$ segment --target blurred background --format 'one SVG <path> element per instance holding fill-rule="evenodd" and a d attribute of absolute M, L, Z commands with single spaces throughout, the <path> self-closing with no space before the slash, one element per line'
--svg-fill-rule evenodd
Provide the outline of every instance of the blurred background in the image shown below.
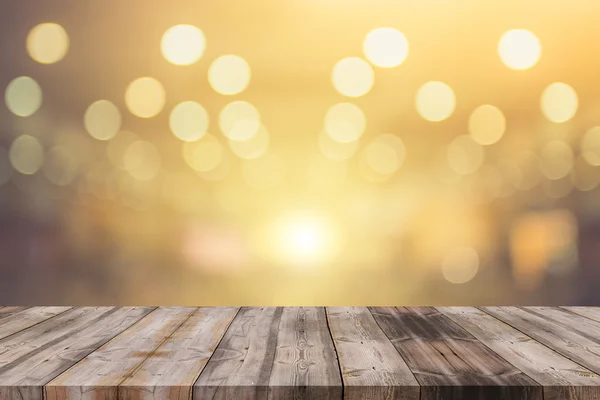
<path fill-rule="evenodd" d="M 589 0 L 422 1 L 412 0 L 282 0 L 156 1 L 127 0 L 51 1 L 19 0 L 0 4 L 0 267 L 0 304 L 260 305 L 597 304 L 600 300 L 600 61 L 600 2 Z"/>

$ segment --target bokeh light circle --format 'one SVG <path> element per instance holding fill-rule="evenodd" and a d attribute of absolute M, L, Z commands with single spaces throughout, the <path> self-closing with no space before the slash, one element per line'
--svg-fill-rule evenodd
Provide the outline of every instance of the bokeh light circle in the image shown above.
<path fill-rule="evenodd" d="M 69 38 L 67 33 L 61 25 L 54 23 L 43 23 L 32 28 L 27 37 L 26 44 L 27 51 L 32 59 L 42 64 L 51 64 L 62 60 L 68 51 L 69 47 Z"/>
<path fill-rule="evenodd" d="M 42 171 L 48 180 L 58 186 L 65 186 L 71 183 L 76 176 L 78 165 L 76 160 L 72 154 L 70 153 L 68 149 L 62 146 L 55 146 L 46 154 L 44 163 L 42 167 Z"/>
<path fill-rule="evenodd" d="M 44 151 L 42 146 L 37 139 L 29 135 L 21 135 L 12 142 L 9 153 L 10 162 L 14 169 L 23 174 L 30 175 L 34 174 L 39 170 L 43 163 L 44 159 Z"/>
<path fill-rule="evenodd" d="M 429 121 L 439 121 L 449 118 L 454 111 L 456 104 L 456 99 L 453 90 L 445 83 L 437 81 L 433 81 L 431 82 L 427 82 L 418 89 L 416 97 L 416 108 L 421 117 Z"/>
<path fill-rule="evenodd" d="M 101 140 L 108 140 L 114 137 L 119 131 L 121 127 L 122 118 L 118 108 L 111 102 L 107 100 L 98 100 L 90 105 L 87 109 L 84 115 L 84 125 L 87 132 L 96 139 Z"/>
<path fill-rule="evenodd" d="M 8 85 L 5 92 L 5 103 L 9 110 L 14 114 L 21 117 L 27 117 L 33 115 L 41 107 L 42 101 L 42 90 L 38 83 L 30 77 L 26 76 L 22 76 L 12 80 Z"/>
<path fill-rule="evenodd" d="M 595 126 L 586 131 L 581 141 L 581 153 L 584 160 L 588 163 L 593 166 L 600 166 L 600 126 Z"/>
<path fill-rule="evenodd" d="M 219 120 L 219 125 L 221 130 L 225 136 L 232 140 L 248 140 L 257 133 L 260 128 L 260 115 L 257 109 L 250 103 L 243 101 L 234 101 L 225 106 L 220 113 Z"/>
<path fill-rule="evenodd" d="M 559 123 L 565 122 L 571 119 L 576 114 L 578 106 L 578 96 L 574 89 L 569 85 L 560 82 L 556 82 L 549 85 L 544 91 L 541 97 L 541 109 L 545 117 L 552 122 Z"/>
<path fill-rule="evenodd" d="M 186 142 L 183 146 L 183 157 L 187 164 L 193 169 L 199 172 L 204 172 L 212 170 L 216 168 L 222 160 L 224 152 L 223 147 L 215 136 L 211 134 L 205 134 L 200 140 L 193 142 Z"/>
<path fill-rule="evenodd" d="M 367 163 L 375 172 L 383 175 L 387 175 L 395 173 L 403 163 L 405 158 L 406 152 L 405 146 L 402 140 L 397 136 L 389 134 L 384 134 L 375 138 L 365 149 L 365 155 Z"/>
<path fill-rule="evenodd" d="M 448 252 L 445 256 L 442 262 L 442 272 L 445 279 L 450 282 L 456 284 L 462 284 L 468 282 L 474 278 L 479 269 L 479 257 L 477 253 L 473 248 L 467 247 L 457 247 Z"/>
<path fill-rule="evenodd" d="M 225 95 L 232 95 L 240 93 L 245 90 L 249 84 L 251 76 L 251 70 L 249 65 L 243 58 L 236 55 L 225 55 L 218 58 L 211 63 L 208 72 L 208 81 L 212 88 L 218 93 Z"/>
<path fill-rule="evenodd" d="M 554 140 L 545 144 L 540 151 L 539 158 L 539 162 L 542 173 L 547 179 L 556 180 L 566 177 L 572 170 L 574 161 L 574 154 L 572 148 L 565 142 L 558 140 Z"/>
<path fill-rule="evenodd" d="M 501 38 L 498 45 L 498 53 L 503 63 L 511 69 L 520 70 L 531 68 L 539 61 L 541 54 L 541 44 L 538 38 L 532 32 L 522 29 L 514 29 L 504 33 Z"/>
<path fill-rule="evenodd" d="M 190 101 L 186 101 L 179 104 L 174 107 L 170 115 L 169 120 L 170 129 L 176 137 L 184 141 L 194 141 L 200 139 L 207 132 L 209 125 L 209 116 L 206 110 L 198 103 Z"/>
<path fill-rule="evenodd" d="M 483 147 L 478 143 L 473 140 L 471 136 L 467 135 L 462 135 L 455 138 L 448 147 L 447 152 L 447 159 L 450 166 L 453 171 L 459 174 L 464 175 L 472 174 L 479 169 L 483 162 L 485 157 L 485 153 Z"/>
<path fill-rule="evenodd" d="M 269 134 L 265 127 L 261 125 L 257 133 L 249 139 L 242 141 L 233 140 L 229 139 L 229 146 L 232 152 L 237 156 L 243 159 L 254 159 L 260 157 L 268 150 L 270 139 Z"/>
<path fill-rule="evenodd" d="M 128 109 L 134 115 L 143 118 L 150 118 L 155 116 L 161 112 L 166 102 L 166 94 L 163 86 L 157 79 L 150 77 L 143 77 L 135 80 L 128 85 L 125 95 L 125 102 Z"/>
<path fill-rule="evenodd" d="M 325 117 L 325 124 L 324 128 L 326 133 L 335 141 L 343 143 L 352 142 L 358 140 L 363 134 L 366 127 L 366 117 L 362 110 L 356 105 L 349 103 L 338 103 L 329 108 Z"/>
<path fill-rule="evenodd" d="M 332 79 L 333 85 L 337 91 L 343 95 L 350 97 L 359 97 L 364 95 L 370 91 L 374 83 L 374 71 L 370 64 L 364 60 L 358 57 L 349 57 L 341 60 L 335 64 L 332 74 Z"/>
<path fill-rule="evenodd" d="M 9 155 L 9 151 L 3 147 L 0 146 L 0 185 L 7 183 L 10 179 L 13 173 L 13 168 L 10 161 Z"/>
<path fill-rule="evenodd" d="M 370 31 L 366 36 L 363 42 L 363 51 L 367 59 L 374 65 L 379 67 L 388 68 L 395 67 L 404 62 L 408 55 L 409 47 L 408 40 L 402 32 L 390 27 L 382 27 Z"/>
<path fill-rule="evenodd" d="M 138 140 L 129 145 L 124 155 L 124 164 L 127 171 L 132 177 L 142 181 L 148 181 L 153 179 L 159 171 L 161 166 L 161 159 L 160 154 L 157 149 L 152 143 L 142 140 Z"/>
<path fill-rule="evenodd" d="M 175 65 L 191 65 L 198 61 L 204 53 L 206 46 L 206 39 L 202 31 L 195 26 L 182 24 L 174 26 L 168 29 L 163 36 L 161 42 L 161 51 L 166 60 Z"/>
<path fill-rule="evenodd" d="M 506 125 L 506 119 L 501 110 L 494 106 L 490 105 L 483 105 L 476 108 L 470 115 L 468 125 L 469 131 L 473 139 L 478 143 L 482 145 L 490 145 L 499 141 L 505 133 Z"/>

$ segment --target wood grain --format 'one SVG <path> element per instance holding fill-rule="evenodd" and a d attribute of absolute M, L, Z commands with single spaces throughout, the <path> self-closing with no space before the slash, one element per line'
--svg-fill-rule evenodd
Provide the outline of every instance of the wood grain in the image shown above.
<path fill-rule="evenodd" d="M 584 307 L 572 306 L 569 306 L 565 307 L 560 307 L 566 310 L 580 315 L 600 322 L 600 307 Z"/>
<path fill-rule="evenodd" d="M 17 313 L 13 313 L 0 320 L 0 339 L 7 337 L 49 319 L 72 308 L 70 307 L 32 307 Z"/>
<path fill-rule="evenodd" d="M 474 307 L 436 307 L 440 311 L 475 337 L 488 347 L 539 383 L 544 386 L 544 400 L 600 399 L 600 376 L 572 361 L 564 357 L 514 328 Z"/>
<path fill-rule="evenodd" d="M 542 399 L 542 390 L 538 384 L 480 342 L 465 330 L 432 307 L 391 308 L 369 308 L 379 325 L 405 360 L 421 386 L 421 399 Z"/>
<path fill-rule="evenodd" d="M 482 310 L 521 331 L 557 352 L 600 375 L 600 322 L 584 317 L 556 307 L 481 307 Z"/>
<path fill-rule="evenodd" d="M 194 398 L 199 399 L 267 399 L 269 382 L 275 355 L 275 350 L 280 322 L 283 311 L 283 307 L 243 307 L 238 313 L 194 386 Z"/>
<path fill-rule="evenodd" d="M 0 307 L 0 319 L 4 318 L 17 313 L 24 310 L 28 308 L 29 307 L 17 306 L 3 306 L 5 307 Z"/>
<path fill-rule="evenodd" d="M 277 344 L 274 363 L 269 382 L 270 392 L 270 397 L 278 399 L 295 399 L 299 398 L 320 399 L 342 399 L 342 383 L 338 364 L 332 340 L 328 329 L 325 311 L 324 307 L 284 307 L 277 339 Z"/>
<path fill-rule="evenodd" d="M 134 399 L 167 399 L 171 400 L 180 399 L 191 399 L 192 387 L 201 372 L 238 311 L 238 307 L 226 307 L 216 308 L 200 308 L 155 352 L 140 365 L 119 385 L 119 399 L 123 400 Z"/>
<path fill-rule="evenodd" d="M 31 346 L 21 347 L 29 352 L 19 352 L 16 358 L 0 367 L 0 399 L 22 398 L 33 399 L 43 399 L 43 386 L 86 356 L 149 313 L 153 309 L 148 307 L 112 307 L 105 310 L 102 308 L 96 319 L 89 319 L 94 313 L 81 314 L 80 318 L 84 319 L 84 324 L 78 324 L 73 321 L 69 325 L 72 329 L 61 336 L 54 336 L 52 340 L 43 340 L 43 344 L 38 347 Z M 2 344 L 3 348 L 17 344 L 22 340 L 27 340 L 24 334 L 17 334 L 11 338 L 13 342 Z"/>
<path fill-rule="evenodd" d="M 371 314 L 366 307 L 326 307 L 330 331 L 332 336 L 339 360 L 344 387 L 344 399 L 352 400 L 371 399 L 395 399 L 418 400 L 420 395 L 420 387 L 414 376 L 402 358 L 393 345 L 381 330 Z"/>
<path fill-rule="evenodd" d="M 118 395 L 118 386 L 135 372 L 137 367 L 146 360 L 157 353 L 161 347 L 181 325 L 189 319 L 196 309 L 185 307 L 159 307 L 138 322 L 47 384 L 45 388 L 46 399 L 116 399 Z"/>

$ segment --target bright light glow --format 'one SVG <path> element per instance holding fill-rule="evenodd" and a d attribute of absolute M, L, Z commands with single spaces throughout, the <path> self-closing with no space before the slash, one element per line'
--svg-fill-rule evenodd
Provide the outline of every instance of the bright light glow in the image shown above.
<path fill-rule="evenodd" d="M 541 109 L 546 118 L 552 122 L 559 123 L 565 122 L 571 119 L 577 111 L 578 105 L 578 96 L 574 89 L 570 86 L 564 83 L 557 82 L 548 86 L 544 91 L 541 98 Z"/>
<path fill-rule="evenodd" d="M 191 25 L 177 25 L 168 29 L 162 37 L 161 46 L 162 53 L 166 60 L 176 65 L 189 65 L 198 61 L 204 53 L 206 45 L 206 40 L 204 35 L 200 29 Z"/>
<path fill-rule="evenodd" d="M 439 121 L 449 118 L 454 111 L 456 103 L 455 95 L 452 89 L 445 83 L 436 81 L 428 82 L 419 88 L 416 97 L 416 108 L 421 117 L 429 121 Z"/>
<path fill-rule="evenodd" d="M 370 91 L 374 83 L 374 71 L 370 64 L 358 57 L 349 57 L 341 60 L 334 66 L 332 74 L 332 81 L 335 89 L 343 95 L 350 97 L 359 97 L 364 95 Z"/>
<path fill-rule="evenodd" d="M 96 139 L 101 140 L 108 140 L 114 137 L 119 131 L 122 122 L 121 115 L 118 108 L 111 102 L 107 100 L 98 100 L 90 105 L 87 109 L 84 115 L 84 126 L 89 134 Z"/>
<path fill-rule="evenodd" d="M 9 152 L 10 161 L 14 169 L 23 174 L 30 175 L 36 173 L 43 163 L 44 159 L 44 151 L 42 146 L 36 138 L 28 135 L 22 135 L 15 139 L 11 145 Z"/>
<path fill-rule="evenodd" d="M 208 72 L 208 81 L 212 88 L 218 93 L 225 95 L 232 95 L 240 93 L 247 88 L 250 81 L 251 75 L 250 67 L 244 59 L 236 55 L 226 55 L 218 58 L 212 62 Z"/>
<path fill-rule="evenodd" d="M 476 108 L 470 115 L 468 125 L 469 131 L 473 139 L 478 143 L 482 145 L 490 145 L 499 141 L 502 137 L 506 128 L 506 120 L 501 110 L 491 105 L 483 105 Z"/>
<path fill-rule="evenodd" d="M 499 55 L 503 63 L 511 69 L 522 70 L 530 68 L 536 64 L 540 58 L 541 54 L 541 44 L 539 40 L 534 34 L 529 31 L 521 29 L 516 29 L 505 32 L 499 41 L 498 50 Z"/>
<path fill-rule="evenodd" d="M 408 41 L 403 33 L 391 27 L 381 27 L 373 30 L 366 35 L 363 44 L 363 51 L 368 60 L 374 65 L 379 67 L 390 68 L 400 65 L 407 57 L 409 49 Z"/>
<path fill-rule="evenodd" d="M 581 150 L 583 158 L 592 166 L 600 166 L 600 126 L 595 126 L 587 131 L 584 136 L 581 142 Z"/>
<path fill-rule="evenodd" d="M 201 172 L 209 171 L 215 169 L 219 164 L 223 158 L 223 148 L 216 137 L 210 134 L 207 134 L 199 140 L 194 142 L 186 142 L 183 146 L 183 156 L 188 165 L 195 170 Z"/>
<path fill-rule="evenodd" d="M 261 124 L 260 115 L 257 109 L 250 103 L 243 101 L 235 101 L 226 105 L 222 110 L 219 117 L 219 125 L 221 130 L 229 139 L 243 141 L 249 139 L 258 133 Z"/>
<path fill-rule="evenodd" d="M 149 77 L 143 77 L 137 79 L 130 83 L 126 90 L 125 101 L 127 107 L 133 115 L 143 118 L 150 118 L 155 116 L 161 112 L 166 102 L 166 94 L 163 85 L 156 79 Z"/>
<path fill-rule="evenodd" d="M 186 101 L 175 106 L 170 115 L 169 122 L 170 128 L 176 137 L 184 141 L 194 141 L 199 139 L 206 134 L 209 124 L 209 117 L 207 111 L 198 103 L 190 101 Z"/>
<path fill-rule="evenodd" d="M 69 47 L 69 38 L 63 27 L 55 23 L 43 23 L 36 26 L 29 32 L 26 43 L 27 50 L 32 59 L 42 64 L 50 64 L 55 63 L 63 59 L 67 52 Z"/>
<path fill-rule="evenodd" d="M 442 263 L 442 272 L 445 279 L 454 284 L 463 284 L 473 279 L 477 273 L 479 268 L 479 257 L 477 253 L 473 248 L 467 247 L 459 247 L 453 249 L 447 253 Z"/>
<path fill-rule="evenodd" d="M 267 150 L 269 146 L 270 140 L 269 134 L 265 127 L 261 125 L 258 132 L 249 139 L 242 141 L 228 139 L 230 149 L 234 154 L 243 159 L 254 159 L 263 155 Z"/>
<path fill-rule="evenodd" d="M 5 92 L 5 103 L 9 110 L 14 114 L 21 117 L 27 117 L 33 115 L 40 107 L 42 103 L 42 91 L 38 83 L 32 78 L 26 76 L 22 76 L 12 80 L 8 85 Z"/>
<path fill-rule="evenodd" d="M 363 134 L 366 127 L 366 117 L 362 110 L 356 105 L 349 103 L 339 103 L 332 106 L 327 112 L 325 118 L 325 132 L 334 140 L 342 143 L 353 142 L 359 139 Z"/>

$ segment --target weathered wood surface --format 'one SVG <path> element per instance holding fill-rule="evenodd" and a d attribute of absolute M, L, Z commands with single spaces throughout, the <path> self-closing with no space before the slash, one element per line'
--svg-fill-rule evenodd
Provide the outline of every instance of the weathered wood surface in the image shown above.
<path fill-rule="evenodd" d="M 593 307 L 241 307 L 0 307 L 0 399 L 350 399 L 464 400 L 489 399 L 600 400 L 600 308 Z"/>

